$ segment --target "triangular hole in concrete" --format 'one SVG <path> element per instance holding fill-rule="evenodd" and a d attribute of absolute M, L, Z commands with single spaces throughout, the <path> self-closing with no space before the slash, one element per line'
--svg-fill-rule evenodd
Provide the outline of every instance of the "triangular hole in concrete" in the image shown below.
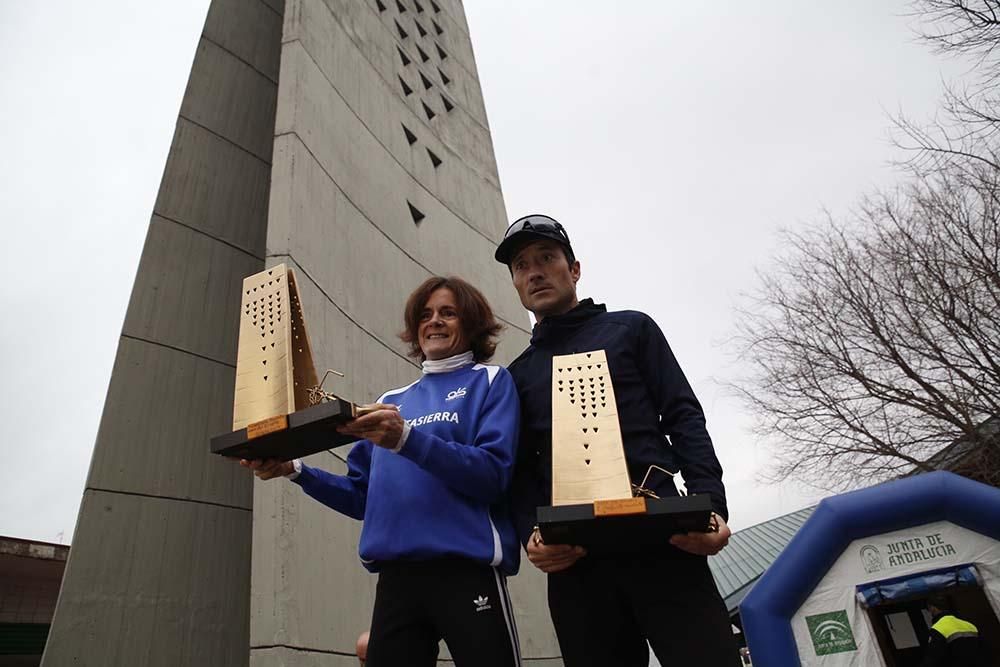
<path fill-rule="evenodd" d="M 419 225 L 426 216 L 420 211 L 416 208 L 408 201 L 407 202 L 408 207 L 411 216 L 414 223 Z"/>

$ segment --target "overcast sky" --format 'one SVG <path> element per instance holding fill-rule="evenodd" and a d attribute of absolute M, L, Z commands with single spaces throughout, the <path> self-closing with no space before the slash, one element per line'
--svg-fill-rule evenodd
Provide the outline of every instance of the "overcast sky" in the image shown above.
<path fill-rule="evenodd" d="M 757 481 L 770 456 L 750 432 L 752 416 L 720 386 L 741 368 L 726 340 L 734 330 L 734 306 L 777 247 L 776 230 L 814 220 L 822 207 L 842 215 L 863 192 L 895 182 L 886 135 L 887 113 L 901 107 L 917 119 L 933 115 L 942 83 L 962 71 L 915 41 L 905 3 L 886 0 L 728 2 L 466 0 L 467 11 L 509 216 L 546 211 L 566 224 L 584 269 L 579 292 L 611 307 L 645 310 L 659 322 L 700 398 L 725 471 L 732 525 L 736 529 L 806 506 L 824 494 L 792 485 L 766 486 Z M 130 289 L 208 0 L 55 2 L 0 1 L 0 212 L 7 254 L 0 288 L 2 371 L 0 375 L 0 534 L 51 541 L 71 539 Z"/>

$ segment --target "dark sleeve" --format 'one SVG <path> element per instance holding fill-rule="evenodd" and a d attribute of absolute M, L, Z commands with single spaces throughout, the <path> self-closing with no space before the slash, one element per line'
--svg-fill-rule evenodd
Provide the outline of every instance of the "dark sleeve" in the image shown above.
<path fill-rule="evenodd" d="M 534 527 L 537 523 L 536 508 L 547 503 L 545 495 L 540 490 L 541 481 L 538 473 L 540 464 L 539 443 L 535 434 L 528 426 L 528 418 L 522 418 L 518 450 L 514 468 L 511 486 L 511 511 L 515 530 L 522 546 L 526 545 Z M 509 364 L 508 369 L 518 391 L 522 416 L 528 413 L 524 408 L 524 399 L 518 377 L 527 371 L 519 359 Z"/>
<path fill-rule="evenodd" d="M 920 664 L 921 667 L 945 667 L 948 663 L 948 649 L 947 642 L 943 636 L 933 628 L 930 632 L 930 641 L 926 648 L 923 660 Z"/>
<path fill-rule="evenodd" d="M 539 488 L 540 481 L 537 472 L 539 464 L 538 445 L 530 436 L 526 428 L 521 431 L 521 440 L 516 461 L 511 488 L 511 500 L 514 525 L 522 546 L 526 545 L 537 522 L 536 508 L 545 503 L 545 499 Z"/>
<path fill-rule="evenodd" d="M 672 450 L 680 465 L 680 470 L 690 494 L 707 494 L 711 497 L 713 510 L 728 521 L 728 512 L 722 476 L 722 470 L 706 427 L 703 410 L 660 329 L 650 317 L 642 315 L 638 339 L 638 365 L 660 418 L 660 429 L 669 439 Z"/>

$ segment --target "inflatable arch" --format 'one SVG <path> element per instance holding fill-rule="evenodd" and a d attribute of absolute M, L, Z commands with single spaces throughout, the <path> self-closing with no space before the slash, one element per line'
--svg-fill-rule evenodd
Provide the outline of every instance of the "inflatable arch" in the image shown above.
<path fill-rule="evenodd" d="M 886 629 L 874 627 L 871 607 L 914 599 L 939 588 L 966 585 L 981 600 L 980 607 L 990 625 L 1000 616 L 1000 490 L 947 472 L 932 472 L 825 499 L 748 594 L 739 608 L 753 664 L 782 666 L 805 665 L 839 666 L 895 664 L 883 653 L 911 643 L 916 633 L 926 636 L 926 629 L 915 626 L 886 640 Z"/>

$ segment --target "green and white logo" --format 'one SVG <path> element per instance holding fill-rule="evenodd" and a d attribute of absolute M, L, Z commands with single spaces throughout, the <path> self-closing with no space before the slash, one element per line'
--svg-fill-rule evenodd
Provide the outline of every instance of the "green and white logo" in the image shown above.
<path fill-rule="evenodd" d="M 806 617 L 806 622 L 817 656 L 821 656 L 857 650 L 857 648 L 845 609 Z"/>

